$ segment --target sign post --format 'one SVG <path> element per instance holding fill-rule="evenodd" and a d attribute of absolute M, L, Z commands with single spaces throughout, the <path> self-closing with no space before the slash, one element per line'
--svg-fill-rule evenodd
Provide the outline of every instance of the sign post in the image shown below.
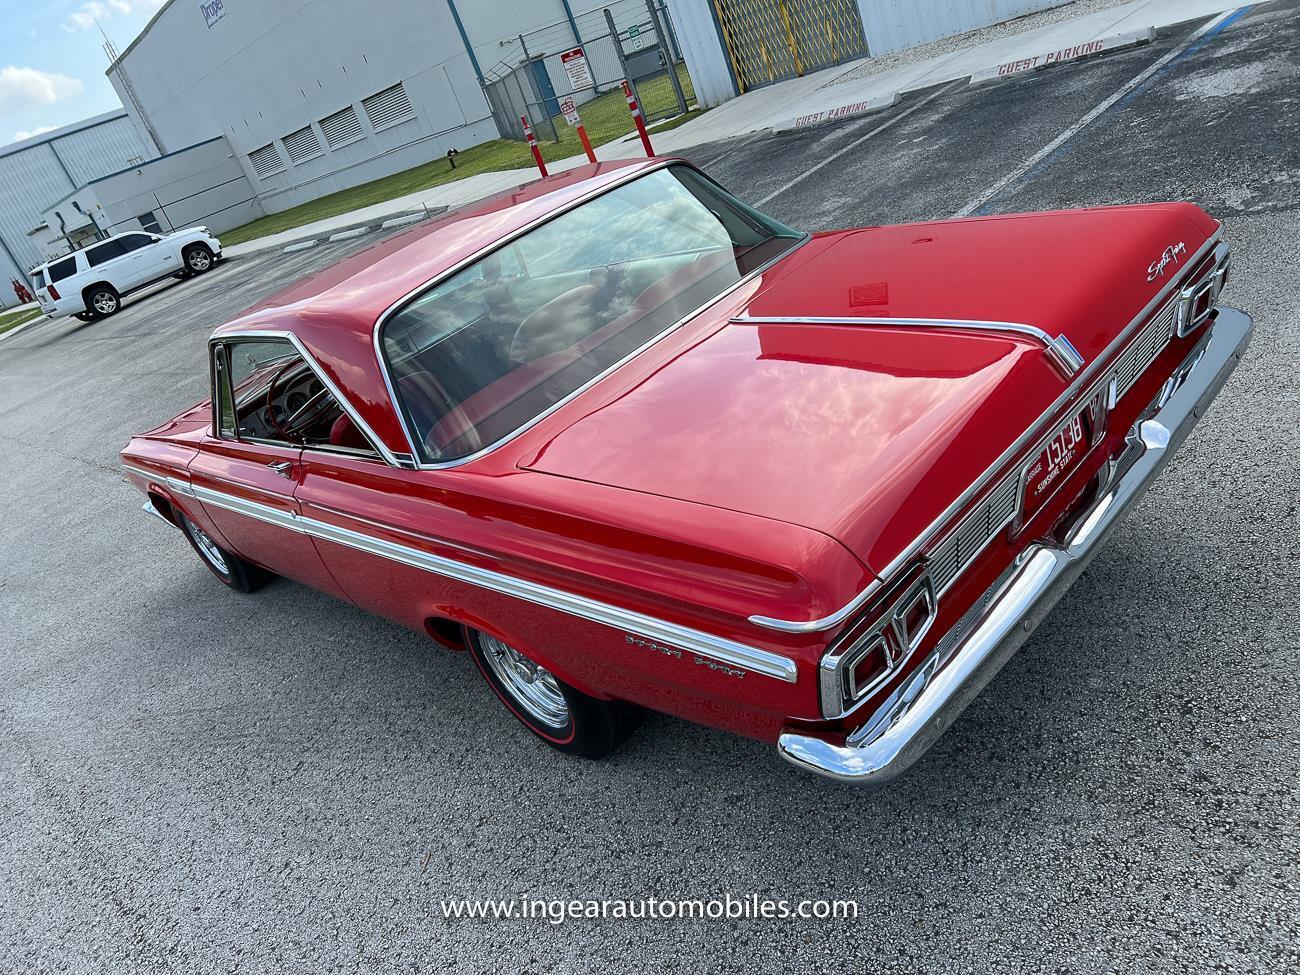
<path fill-rule="evenodd" d="M 597 163 L 597 159 L 574 102 L 573 95 L 568 95 L 560 101 L 560 107 L 567 122 L 576 129 L 579 139 L 590 162 Z"/>
<path fill-rule="evenodd" d="M 655 156 L 641 111 L 628 81 L 624 80 L 622 84 L 630 111 L 648 158 Z"/>
<path fill-rule="evenodd" d="M 543 159 L 533 130 L 526 116 L 521 116 L 524 133 L 533 157 L 542 177 L 546 177 L 549 175 Z"/>

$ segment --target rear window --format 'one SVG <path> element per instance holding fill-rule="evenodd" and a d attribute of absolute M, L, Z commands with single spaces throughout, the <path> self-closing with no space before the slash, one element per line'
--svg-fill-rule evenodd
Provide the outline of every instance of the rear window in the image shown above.
<path fill-rule="evenodd" d="M 797 244 L 804 236 L 753 210 L 689 167 L 677 165 L 648 173 L 541 224 L 416 297 L 382 326 L 381 345 L 403 419 L 423 463 L 436 463 L 459 459 L 500 441 L 739 281 L 744 276 Z"/>
<path fill-rule="evenodd" d="M 56 283 L 67 278 L 72 276 L 76 270 L 76 263 L 75 254 L 48 266 L 48 273 L 51 281 Z"/>

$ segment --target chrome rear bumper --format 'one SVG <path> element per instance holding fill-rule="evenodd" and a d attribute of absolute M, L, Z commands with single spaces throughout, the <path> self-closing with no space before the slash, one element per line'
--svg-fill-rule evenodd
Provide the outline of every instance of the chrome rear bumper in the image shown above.
<path fill-rule="evenodd" d="M 942 656 L 933 655 L 858 729 L 839 746 L 807 733 L 784 732 L 777 743 L 782 756 L 800 767 L 840 781 L 877 785 L 895 778 L 919 759 L 1021 646 L 1095 556 L 1108 534 L 1145 492 L 1204 413 L 1236 367 L 1253 331 L 1253 320 L 1238 310 L 1222 307 L 1208 334 L 1189 356 L 1143 420 L 1129 432 L 1129 447 L 1111 470 L 1112 477 L 1091 507 L 1079 517 L 1063 544 L 1033 544 L 1022 553 L 1013 569 L 999 581 L 967 636 Z"/>

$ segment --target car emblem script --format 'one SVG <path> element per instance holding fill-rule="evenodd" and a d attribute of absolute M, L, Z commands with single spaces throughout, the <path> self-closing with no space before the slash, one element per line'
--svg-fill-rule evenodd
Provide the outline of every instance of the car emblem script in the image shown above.
<path fill-rule="evenodd" d="M 1163 276 L 1165 269 L 1169 264 L 1178 262 L 1181 255 L 1186 253 L 1186 243 L 1181 242 L 1167 247 L 1158 259 L 1150 264 L 1148 268 L 1148 282 L 1152 282 L 1158 277 Z"/>

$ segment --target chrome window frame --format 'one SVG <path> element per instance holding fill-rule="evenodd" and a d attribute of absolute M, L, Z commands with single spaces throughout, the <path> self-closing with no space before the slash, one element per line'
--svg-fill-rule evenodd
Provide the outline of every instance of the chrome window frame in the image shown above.
<path fill-rule="evenodd" d="M 856 596 L 837 610 L 823 617 L 807 621 L 786 620 L 758 615 L 749 617 L 749 622 L 757 626 L 787 633 L 805 634 L 825 631 L 842 624 L 867 603 L 893 577 L 925 547 L 935 540 L 940 530 L 989 486 L 997 474 L 1034 440 L 1035 432 L 1043 422 L 1075 401 L 1085 399 L 1084 390 L 1091 390 L 1094 383 L 1106 384 L 1109 379 L 1109 369 L 1098 379 L 1115 355 L 1153 315 L 1178 288 L 1180 282 L 1175 278 L 1167 283 L 1089 365 L 1085 367 L 1049 407 L 956 499 Z M 1221 223 L 1187 263 L 1191 268 L 1220 243 L 1222 228 Z"/>
<path fill-rule="evenodd" d="M 578 197 L 564 206 L 480 249 L 398 299 L 379 316 L 372 331 L 372 347 L 390 402 L 406 440 L 415 470 L 442 470 L 463 466 L 495 450 L 528 431 L 580 395 L 700 314 L 799 249 L 812 238 L 808 233 L 786 239 L 792 242 L 790 247 L 741 277 L 724 290 L 663 329 L 648 340 L 503 437 L 465 456 L 444 461 L 424 462 L 400 404 L 383 349 L 382 330 L 390 318 L 416 299 L 474 263 L 504 248 L 525 235 L 574 209 L 635 180 L 673 166 L 688 168 L 733 197 L 724 187 L 688 161 L 671 157 L 644 168 L 636 168 L 624 176 Z"/>
<path fill-rule="evenodd" d="M 267 443 L 271 445 L 297 447 L 305 451 L 319 452 L 361 460 L 380 459 L 388 466 L 396 468 L 406 467 L 377 435 L 340 389 L 324 371 L 320 364 L 294 332 L 287 330 L 271 330 L 247 329 L 236 332 L 226 332 L 212 335 L 208 340 L 211 381 L 211 407 L 212 419 L 210 431 L 214 439 L 230 442 Z M 290 444 L 277 441 L 265 441 L 260 438 L 242 438 L 236 435 L 233 439 L 221 433 L 220 424 L 217 378 L 216 348 L 227 343 L 241 341 L 287 341 L 296 351 L 323 386 L 333 397 L 371 446 L 375 458 L 367 457 L 353 450 L 337 450 L 317 445 Z M 230 382 L 228 364 L 226 370 L 226 384 Z"/>

